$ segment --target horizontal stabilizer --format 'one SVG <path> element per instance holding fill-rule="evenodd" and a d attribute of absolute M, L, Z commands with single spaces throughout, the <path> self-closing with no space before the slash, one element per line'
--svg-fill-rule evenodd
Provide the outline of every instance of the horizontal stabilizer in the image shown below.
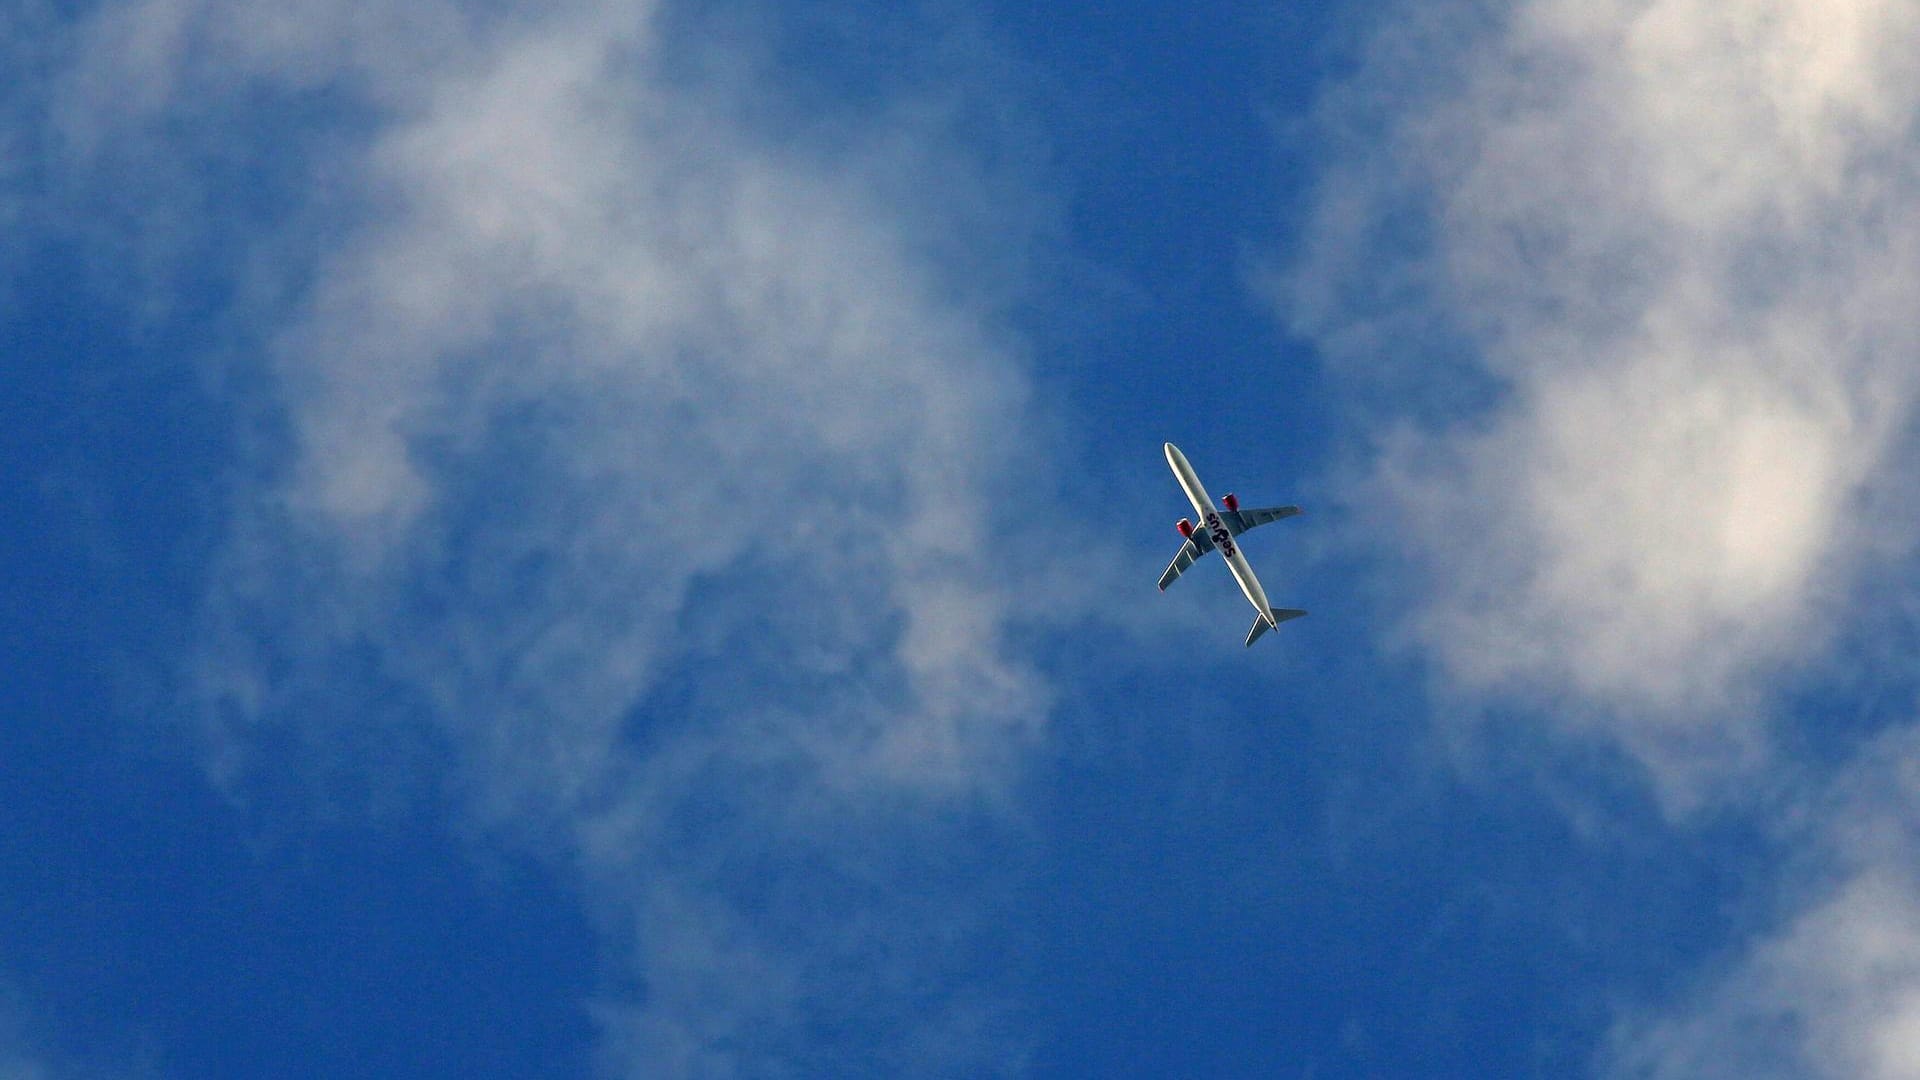
<path fill-rule="evenodd" d="M 1265 633 L 1270 627 L 1265 614 L 1256 615 L 1255 621 L 1246 639 L 1245 645 L 1249 647 Z M 1307 611 L 1299 609 L 1281 609 L 1277 608 L 1272 611 L 1274 618 L 1274 624 L 1305 616 Z"/>

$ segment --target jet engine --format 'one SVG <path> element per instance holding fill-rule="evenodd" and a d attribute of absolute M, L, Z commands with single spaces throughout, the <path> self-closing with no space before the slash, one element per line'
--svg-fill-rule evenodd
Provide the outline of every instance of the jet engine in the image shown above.
<path fill-rule="evenodd" d="M 1182 518 L 1177 523 L 1176 527 L 1178 531 L 1184 538 L 1191 539 L 1195 530 L 1194 524 L 1188 519 Z"/>
<path fill-rule="evenodd" d="M 1232 493 L 1225 494 L 1222 501 L 1227 511 L 1237 511 L 1239 505 L 1236 495 Z"/>

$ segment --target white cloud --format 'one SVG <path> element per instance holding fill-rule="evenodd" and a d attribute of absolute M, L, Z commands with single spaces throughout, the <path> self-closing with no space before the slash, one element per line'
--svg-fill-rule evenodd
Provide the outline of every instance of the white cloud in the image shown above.
<path fill-rule="evenodd" d="M 998 220 L 1015 236 L 1027 226 L 997 178 L 972 165 L 945 126 L 943 90 L 851 122 L 770 124 L 772 85 L 696 80 L 698 43 L 663 37 L 650 2 L 580 2 L 470 15 L 454 5 L 367 2 L 270 11 L 225 0 L 151 0 L 108 7 L 91 23 L 59 117 L 80 170 L 108 171 L 167 153 L 304 161 L 314 187 L 253 250 L 291 260 L 255 292 L 292 295 L 260 329 L 271 363 L 224 373 L 255 417 L 199 665 L 220 773 L 239 791 L 301 769 L 278 746 L 368 772 L 415 766 L 460 791 L 480 834 L 525 837 L 568 860 L 641 992 L 604 1007 L 611 1066 L 643 1075 L 765 1075 L 807 1060 L 920 1074 L 993 1066 L 1021 1053 L 1004 1004 L 956 961 L 1003 868 L 968 864 L 981 824 L 1044 725 L 1048 688 L 1005 645 L 1019 587 L 993 538 L 1021 462 L 1025 383 L 993 320 L 999 240 L 958 234 L 957 222 Z M 931 242 L 984 274 L 964 293 L 926 254 Z M 339 111 L 307 128 L 286 102 L 337 94 Z M 167 189 L 174 215 L 248 193 L 203 188 L 192 198 Z M 270 141 L 221 143 L 236 128 Z"/>
<path fill-rule="evenodd" d="M 1329 96 L 1315 133 L 1341 148 L 1313 207 L 1305 253 L 1280 284 L 1288 319 L 1319 342 L 1380 437 L 1372 480 L 1356 496 L 1385 544 L 1400 547 L 1413 571 L 1410 638 L 1434 659 L 1448 689 L 1473 699 L 1547 703 L 1569 726 L 1617 738 L 1682 806 L 1765 760 L 1762 696 L 1775 677 L 1819 658 L 1865 561 L 1887 555 L 1888 519 L 1906 500 L 1902 438 L 1920 383 L 1910 299 L 1920 293 L 1920 164 L 1913 152 L 1920 8 L 1881 0 L 1769 0 L 1761 3 L 1528 1 L 1403 12 L 1387 23 L 1352 83 Z"/>
<path fill-rule="evenodd" d="M 1909 882 L 1890 882 L 1870 873 L 1842 885 L 1831 897 L 1761 943 L 1699 1002 L 1679 1017 L 1621 1029 L 1611 1071 L 1624 1076 L 1709 1078 L 1726 1077 L 1853 1077 L 1885 1080 L 1920 1075 L 1920 914 Z"/>
<path fill-rule="evenodd" d="M 1608 1068 L 1615 1075 L 1655 1077 L 1854 1077 L 1887 1080 L 1920 1076 L 1920 836 L 1915 833 L 1912 812 L 1920 797 L 1920 732 L 1892 732 L 1868 746 L 1856 764 L 1833 781 L 1828 795 L 1800 812 L 1793 842 L 1804 853 L 1789 860 L 1785 887 L 1790 912 L 1777 927 L 1761 932 L 1667 1015 L 1646 1014 L 1626 1019 L 1615 1030 Z"/>
<path fill-rule="evenodd" d="M 1404 560 L 1405 638 L 1433 663 L 1442 697 L 1624 748 L 1677 812 L 1732 792 L 1783 850 L 1779 880 L 1739 902 L 1782 912 L 1758 932 L 1747 927 L 1689 992 L 1619 1023 L 1602 1066 L 1616 1075 L 1659 1077 L 1920 1077 L 1920 844 L 1909 825 L 1916 794 L 1912 731 L 1890 731 L 1836 779 L 1815 760 L 1787 761 L 1783 744 L 1831 753 L 1886 720 L 1884 700 L 1846 698 L 1858 686 L 1909 697 L 1911 658 L 1887 628 L 1910 624 L 1915 403 L 1920 381 L 1912 298 L 1920 296 L 1919 7 L 1877 0 L 1516 2 L 1402 6 L 1308 131 L 1339 148 L 1312 206 L 1305 253 L 1278 284 L 1287 318 L 1319 343 L 1372 437 L 1354 498 L 1379 545 Z M 1822 681 L 1836 693 L 1799 723 L 1778 691 Z"/>

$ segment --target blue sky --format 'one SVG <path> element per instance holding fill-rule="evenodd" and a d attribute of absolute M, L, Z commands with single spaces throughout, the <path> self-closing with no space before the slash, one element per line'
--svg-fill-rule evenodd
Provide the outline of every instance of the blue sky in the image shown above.
<path fill-rule="evenodd" d="M 10 692 L 0 697 L 0 1077 L 443 1076 L 1920 1077 L 1920 736 L 1913 714 L 1916 338 L 1920 12 L 1865 0 L 1333 4 L 1294 8 L 845 4 L 336 2 L 283 11 L 225 0 L 23 4 L 0 16 L 0 327 L 0 545 Z M 1246 543 L 1275 603 L 1313 610 L 1246 651 L 1247 605 L 1210 563 L 1156 593 L 1185 505 L 1159 447 L 1177 441 L 1215 492 L 1309 509 Z"/>

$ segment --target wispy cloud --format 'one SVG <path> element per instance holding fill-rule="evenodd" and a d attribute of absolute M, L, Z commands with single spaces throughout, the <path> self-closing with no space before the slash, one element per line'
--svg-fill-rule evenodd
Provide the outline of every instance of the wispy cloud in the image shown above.
<path fill-rule="evenodd" d="M 1920 797 L 1920 746 L 1912 729 L 1878 739 L 1854 766 L 1842 772 L 1826 794 L 1796 818 L 1798 855 L 1790 860 L 1788 881 L 1780 887 L 1786 914 L 1778 926 L 1765 930 L 1705 978 L 1669 1014 L 1647 1013 L 1626 1018 L 1615 1030 L 1608 1065 L 1614 1075 L 1653 1077 L 1860 1077 L 1890 1080 L 1920 1073 L 1920 838 L 1914 831 L 1911 809 Z"/>
<path fill-rule="evenodd" d="M 1418 601 L 1408 629 L 1454 689 L 1473 696 L 1547 703 L 1571 725 L 1619 739 L 1683 802 L 1750 767 L 1765 755 L 1757 698 L 1779 674 L 1819 657 L 1861 566 L 1888 554 L 1888 503 L 1905 502 L 1902 433 L 1914 410 L 1916 333 L 1905 311 L 1920 282 L 1920 184 L 1910 143 L 1919 97 L 1909 39 L 1920 13 L 1891 3 L 1563 3 L 1542 1 L 1406 12 L 1376 39 L 1357 79 L 1329 97 L 1316 133 L 1343 147 L 1314 205 L 1306 252 L 1280 289 L 1289 320 L 1320 342 L 1380 432 L 1367 500 L 1383 506 L 1374 525 L 1402 542 Z"/>
<path fill-rule="evenodd" d="M 171 154 L 196 162 L 295 160 L 306 194 L 241 213 L 272 226 L 249 240 L 248 258 L 285 257 L 255 285 L 242 337 L 268 352 L 223 373 L 255 420 L 197 666 L 221 776 L 243 793 L 308 768 L 406 769 L 457 792 L 467 827 L 562 852 L 637 993 L 607 992 L 609 1063 L 645 1075 L 765 1075 L 804 1059 L 810 1071 L 995 1071 L 1022 1053 L 1010 1009 L 966 962 L 970 922 L 988 916 L 1002 862 L 974 858 L 1004 827 L 993 807 L 1043 728 L 1049 689 L 1005 644 L 1019 584 L 992 543 L 1024 462 L 1025 381 L 994 311 L 1015 272 L 1000 241 L 959 227 L 993 220 L 1017 243 L 1028 222 L 1006 195 L 1019 185 L 976 165 L 955 133 L 954 103 L 932 75 L 855 117 L 779 116 L 776 87 L 751 61 L 704 64 L 697 41 L 668 35 L 650 2 L 587 2 L 514 8 L 368 2 L 279 11 L 216 0 L 150 0 L 107 7 L 84 30 L 58 116 L 78 175 Z M 248 195 L 243 170 L 161 191 L 177 219 Z M 978 273 L 963 290 L 928 252 Z"/>
<path fill-rule="evenodd" d="M 1434 664 L 1442 696 L 1623 748 L 1678 812 L 1710 800 L 1757 817 L 1783 848 L 1782 881 L 1746 903 L 1776 913 L 1671 1004 L 1622 1021 L 1603 1067 L 1630 1076 L 1913 1076 L 1920 1067 L 1920 845 L 1906 826 L 1915 796 L 1906 712 L 1869 719 L 1894 728 L 1837 777 L 1779 752 L 1785 741 L 1847 759 L 1827 713 L 1800 719 L 1782 691 L 1858 680 L 1842 668 L 1893 661 L 1870 678 L 1912 694 L 1911 658 L 1836 648 L 1910 616 L 1914 447 L 1910 433 L 1920 381 L 1912 298 L 1920 295 L 1919 8 L 1876 0 L 1520 2 L 1405 7 L 1371 43 L 1354 80 L 1329 96 L 1312 131 L 1340 148 L 1313 206 L 1306 254 L 1282 276 L 1279 292 L 1289 321 L 1320 343 L 1369 431 L 1361 493 L 1384 548 L 1403 561 L 1404 637 Z"/>

